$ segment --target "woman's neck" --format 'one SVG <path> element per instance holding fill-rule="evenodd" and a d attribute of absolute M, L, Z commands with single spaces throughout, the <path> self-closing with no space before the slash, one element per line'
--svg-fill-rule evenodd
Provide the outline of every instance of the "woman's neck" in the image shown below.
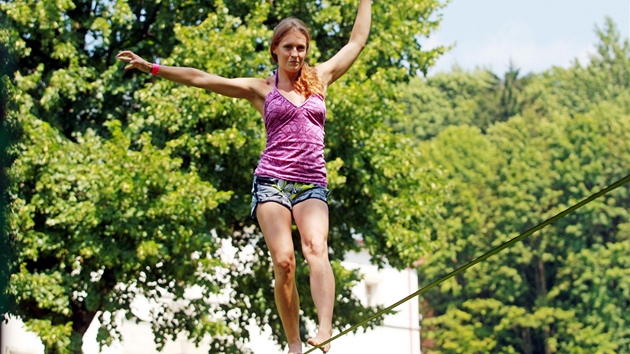
<path fill-rule="evenodd" d="M 294 72 L 288 72 L 281 69 L 279 69 L 276 74 L 277 76 L 278 74 L 278 85 L 280 85 L 280 83 L 288 83 L 291 88 L 293 88 L 298 79 L 299 79 L 300 71 Z"/>

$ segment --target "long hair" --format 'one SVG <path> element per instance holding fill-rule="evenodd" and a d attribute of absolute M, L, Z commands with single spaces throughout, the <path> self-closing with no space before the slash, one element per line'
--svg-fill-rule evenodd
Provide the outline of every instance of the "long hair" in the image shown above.
<path fill-rule="evenodd" d="M 310 31 L 304 22 L 296 18 L 290 17 L 282 20 L 275 28 L 271 42 L 270 51 L 272 59 L 277 64 L 277 55 L 272 51 L 277 47 L 284 36 L 289 32 L 293 30 L 297 31 L 306 37 L 307 49 L 307 54 L 311 38 Z M 316 69 L 308 65 L 307 61 L 304 61 L 300 70 L 299 77 L 295 84 L 295 90 L 306 97 L 315 94 L 324 95 L 324 87 L 322 82 L 317 73 Z"/>

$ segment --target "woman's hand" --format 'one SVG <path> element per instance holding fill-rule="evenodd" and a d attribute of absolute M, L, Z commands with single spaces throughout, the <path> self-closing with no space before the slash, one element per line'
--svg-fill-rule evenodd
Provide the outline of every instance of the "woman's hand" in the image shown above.
<path fill-rule="evenodd" d="M 151 72 L 152 64 L 136 54 L 130 51 L 122 51 L 116 56 L 120 60 L 129 63 L 124 69 L 127 70 L 134 69 L 134 68 L 146 73 Z"/>

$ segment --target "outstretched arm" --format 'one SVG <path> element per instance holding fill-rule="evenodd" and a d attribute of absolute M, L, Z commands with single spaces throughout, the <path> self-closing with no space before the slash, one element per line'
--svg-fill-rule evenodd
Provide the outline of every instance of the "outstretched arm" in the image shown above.
<path fill-rule="evenodd" d="M 326 88 L 344 74 L 351 66 L 362 51 L 366 44 L 369 35 L 371 24 L 371 0 L 360 0 L 357 15 L 351 34 L 349 41 L 337 54 L 327 61 L 317 66 L 318 73 Z"/>
<path fill-rule="evenodd" d="M 194 68 L 186 67 L 177 67 L 160 65 L 157 76 L 178 83 L 208 90 L 223 95 L 231 97 L 248 99 L 257 109 L 262 96 L 263 102 L 266 93 L 264 88 L 266 84 L 264 79 L 254 78 L 237 78 L 231 79 L 208 73 Z M 137 69 L 146 73 L 150 73 L 154 64 L 147 61 L 131 51 L 123 51 L 117 55 L 118 59 L 128 63 L 124 70 Z"/>

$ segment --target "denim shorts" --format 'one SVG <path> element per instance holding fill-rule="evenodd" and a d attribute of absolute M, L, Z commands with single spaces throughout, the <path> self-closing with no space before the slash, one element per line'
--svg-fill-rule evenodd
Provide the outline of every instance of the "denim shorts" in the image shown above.
<path fill-rule="evenodd" d="M 256 219 L 256 208 L 259 203 L 270 202 L 275 202 L 280 204 L 292 211 L 293 206 L 305 200 L 313 198 L 321 200 L 328 204 L 328 196 L 330 192 L 327 188 L 319 185 L 288 181 L 282 179 L 269 177 L 258 176 L 254 176 L 252 188 L 251 218 Z"/>

